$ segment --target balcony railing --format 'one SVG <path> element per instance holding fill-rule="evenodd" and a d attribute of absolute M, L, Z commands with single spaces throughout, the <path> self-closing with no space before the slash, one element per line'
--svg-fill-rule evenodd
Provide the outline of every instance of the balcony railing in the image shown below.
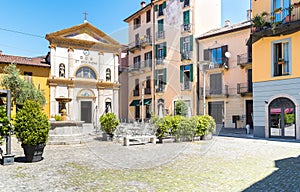
<path fill-rule="evenodd" d="M 157 58 L 156 61 L 156 65 L 163 65 L 164 63 L 164 58 Z"/>
<path fill-rule="evenodd" d="M 253 34 L 252 37 L 252 43 L 253 43 L 264 37 L 277 36 L 281 34 L 289 34 L 294 33 L 294 32 L 299 30 L 299 22 L 295 22 L 300 20 L 300 7 L 292 4 L 290 7 L 281 10 L 276 10 L 270 13 L 263 12 L 260 14 L 253 17 L 252 22 L 252 28 L 251 30 Z"/>
<path fill-rule="evenodd" d="M 237 65 L 243 66 L 247 64 L 251 64 L 252 62 L 252 58 L 248 53 L 244 53 L 244 54 L 237 55 Z"/>
<path fill-rule="evenodd" d="M 134 52 L 136 50 L 140 49 L 140 42 L 139 41 L 135 41 L 135 42 L 130 43 L 128 47 L 128 48 L 130 52 Z"/>
<path fill-rule="evenodd" d="M 192 84 L 190 81 L 186 81 L 182 83 L 181 84 L 181 89 L 184 90 L 191 90 Z"/>
<path fill-rule="evenodd" d="M 156 40 L 165 39 L 165 31 L 159 31 L 157 32 L 156 33 Z"/>
<path fill-rule="evenodd" d="M 144 90 L 145 94 L 149 95 L 150 93 L 151 95 L 151 88 L 149 87 L 150 88 L 145 88 Z"/>
<path fill-rule="evenodd" d="M 133 96 L 139 96 L 139 90 L 133 90 Z"/>
<path fill-rule="evenodd" d="M 183 24 L 181 28 L 183 30 L 180 32 L 191 32 L 192 31 L 192 27 L 191 23 L 187 23 L 189 24 Z"/>
<path fill-rule="evenodd" d="M 152 60 L 145 60 L 141 62 L 141 68 L 145 70 L 146 69 L 147 70 L 151 70 L 152 68 Z"/>
<path fill-rule="evenodd" d="M 139 73 L 139 72 L 141 68 L 141 63 L 139 62 L 137 62 L 135 63 L 129 67 L 129 72 L 135 73 Z"/>
<path fill-rule="evenodd" d="M 229 95 L 229 90 L 228 85 L 226 85 L 221 88 L 212 88 L 208 87 L 207 86 L 206 91 L 205 93 L 206 97 L 228 97 Z"/>
<path fill-rule="evenodd" d="M 237 94 L 239 94 L 243 95 L 243 96 L 248 94 L 252 94 L 253 91 L 252 82 L 247 82 L 245 83 L 238 83 L 237 86 Z"/>
<path fill-rule="evenodd" d="M 186 51 L 186 52 L 181 53 L 181 59 L 184 60 L 192 60 L 192 53 L 194 52 L 190 51 Z"/>
<path fill-rule="evenodd" d="M 158 93 L 159 92 L 164 92 L 164 86 L 158 86 L 160 87 L 156 88 L 156 92 Z"/>
<path fill-rule="evenodd" d="M 144 48 L 148 46 L 151 46 L 152 44 L 151 36 L 145 35 L 141 37 L 139 41 L 141 47 Z"/>

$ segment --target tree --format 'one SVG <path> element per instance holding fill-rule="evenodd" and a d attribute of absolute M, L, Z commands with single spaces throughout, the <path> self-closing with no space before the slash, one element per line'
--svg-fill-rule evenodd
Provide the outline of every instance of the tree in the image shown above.
<path fill-rule="evenodd" d="M 179 100 L 175 102 L 175 115 L 177 115 L 186 116 L 188 112 L 188 107 L 186 103 L 182 100 Z"/>
<path fill-rule="evenodd" d="M 24 104 L 26 100 L 34 100 L 38 102 L 41 106 L 45 105 L 46 101 L 45 97 L 42 91 L 36 88 L 32 82 L 28 82 L 21 78 L 19 69 L 13 64 L 9 64 L 11 65 L 6 66 L 3 70 L 5 74 L 2 78 L 1 85 L 2 86 L 11 91 L 11 93 L 13 100 L 14 104 L 22 105 Z"/>

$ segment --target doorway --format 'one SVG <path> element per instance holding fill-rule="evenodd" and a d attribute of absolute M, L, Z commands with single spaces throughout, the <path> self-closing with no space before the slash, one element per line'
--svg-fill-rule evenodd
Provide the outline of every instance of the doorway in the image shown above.
<path fill-rule="evenodd" d="M 296 115 L 295 110 L 295 105 L 290 99 L 286 98 L 277 98 L 270 103 L 269 108 L 269 133 L 270 137 L 274 137 L 289 138 L 295 139 L 296 137 L 296 118 L 295 120 Z"/>
<path fill-rule="evenodd" d="M 84 121 L 86 123 L 91 123 L 92 117 L 92 101 L 81 101 L 81 121 Z"/>

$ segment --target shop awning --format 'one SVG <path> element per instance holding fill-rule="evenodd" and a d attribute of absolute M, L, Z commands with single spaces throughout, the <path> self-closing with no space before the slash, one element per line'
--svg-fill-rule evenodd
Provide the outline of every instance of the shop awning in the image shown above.
<path fill-rule="evenodd" d="M 149 105 L 151 103 L 152 99 L 150 98 L 148 99 L 144 99 L 144 105 Z"/>
<path fill-rule="evenodd" d="M 140 106 L 140 100 L 133 100 L 130 104 L 130 106 Z"/>

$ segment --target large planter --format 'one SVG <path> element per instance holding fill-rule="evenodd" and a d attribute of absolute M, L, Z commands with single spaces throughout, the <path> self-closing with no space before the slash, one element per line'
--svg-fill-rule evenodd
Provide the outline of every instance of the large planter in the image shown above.
<path fill-rule="evenodd" d="M 45 148 L 46 144 L 39 144 L 34 146 L 32 145 L 23 144 L 21 145 L 24 151 L 26 162 L 37 162 L 42 160 L 43 159 L 42 157 L 44 149 L 44 146 Z"/>

